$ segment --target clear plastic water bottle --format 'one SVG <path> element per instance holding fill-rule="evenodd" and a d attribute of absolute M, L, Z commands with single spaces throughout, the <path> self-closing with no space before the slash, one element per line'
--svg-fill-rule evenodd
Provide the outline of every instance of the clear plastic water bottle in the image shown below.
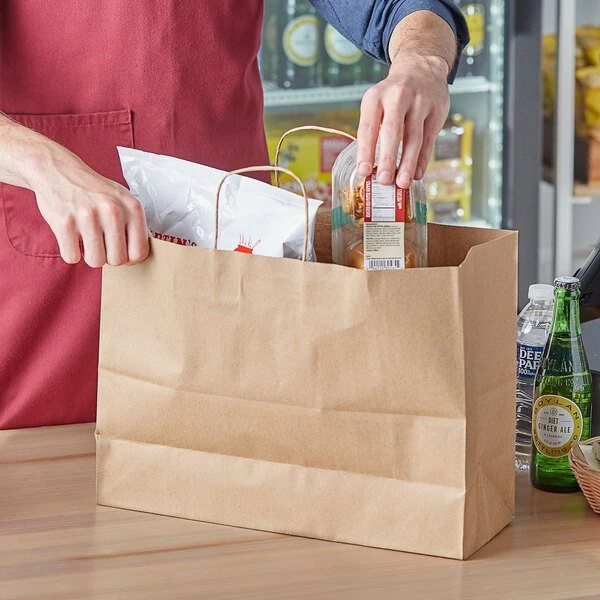
<path fill-rule="evenodd" d="M 533 396 L 536 373 L 543 353 L 553 316 L 553 285 L 535 284 L 529 287 L 528 297 L 530 301 L 518 316 L 517 323 L 517 377 L 516 400 L 516 469 L 520 471 L 528 471 L 530 463 L 532 425 L 531 421 Z"/>

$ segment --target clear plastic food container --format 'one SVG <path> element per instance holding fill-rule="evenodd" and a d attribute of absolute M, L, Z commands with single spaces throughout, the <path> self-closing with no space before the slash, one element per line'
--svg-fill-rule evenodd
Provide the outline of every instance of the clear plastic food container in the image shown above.
<path fill-rule="evenodd" d="M 333 261 L 338 264 L 368 270 L 401 269 L 427 266 L 427 207 L 423 181 L 413 181 L 409 190 L 404 190 L 395 185 L 382 185 L 377 182 L 376 173 L 364 179 L 356 175 L 357 153 L 357 143 L 353 141 L 338 157 L 332 170 L 332 239 Z"/>

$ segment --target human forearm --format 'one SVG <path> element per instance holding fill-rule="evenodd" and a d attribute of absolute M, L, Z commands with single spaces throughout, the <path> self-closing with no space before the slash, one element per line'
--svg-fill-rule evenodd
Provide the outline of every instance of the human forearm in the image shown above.
<path fill-rule="evenodd" d="M 16 123 L 0 112 L 0 182 L 26 188 L 35 192 L 39 211 L 55 234 L 63 259 L 69 263 L 78 263 L 82 256 L 89 266 L 99 267 L 107 263 L 112 265 L 131 264 L 143 260 L 148 254 L 148 242 L 145 218 L 142 206 L 123 186 L 98 174 L 66 148 L 34 131 Z"/>
<path fill-rule="evenodd" d="M 407 188 L 413 178 L 422 179 L 438 134 L 448 114 L 449 100 L 447 81 L 456 64 L 457 40 L 453 30 L 445 19 L 429 11 L 417 11 L 408 15 L 397 24 L 390 38 L 389 53 L 392 62 L 388 78 L 368 91 L 363 99 L 359 129 L 359 174 L 364 175 L 370 174 L 373 164 L 377 137 L 381 142 L 378 170 L 378 177 L 381 183 L 390 184 L 394 179 L 398 149 L 402 142 L 402 158 L 397 172 L 396 183 L 403 188 Z M 382 123 L 380 129 L 375 126 L 378 122 Z"/>
<path fill-rule="evenodd" d="M 392 114 L 404 114 L 404 123 L 399 127 L 395 120 L 383 118 L 382 127 L 382 159 L 379 164 L 383 183 L 391 183 L 395 170 L 395 156 L 399 143 L 403 142 L 402 159 L 398 169 L 397 184 L 406 189 L 413 178 L 421 179 L 425 173 L 437 136 L 448 114 L 449 106 L 447 79 L 455 64 L 457 57 L 457 45 L 454 33 L 446 21 L 430 11 L 419 11 L 410 14 L 397 25 L 390 39 L 389 52 L 392 63 L 385 84 L 403 92 L 403 97 L 395 108 L 391 108 Z"/>
<path fill-rule="evenodd" d="M 0 182 L 35 190 L 36 172 L 39 172 L 41 164 L 45 162 L 51 150 L 51 146 L 56 144 L 47 138 L 13 121 L 8 117 L 0 112 Z"/>
<path fill-rule="evenodd" d="M 407 55 L 417 55 L 431 59 L 436 62 L 443 60 L 449 73 L 452 69 L 457 59 L 457 46 L 455 34 L 446 21 L 432 12 L 423 10 L 412 13 L 399 22 L 392 34 L 389 45 L 389 55 L 392 63 L 392 67 L 400 61 Z"/>

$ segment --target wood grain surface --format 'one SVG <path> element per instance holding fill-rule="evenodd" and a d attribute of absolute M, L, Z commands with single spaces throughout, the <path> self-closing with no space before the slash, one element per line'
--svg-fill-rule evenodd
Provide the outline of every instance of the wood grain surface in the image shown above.
<path fill-rule="evenodd" d="M 96 506 L 94 499 L 94 441 L 92 424 L 0 432 L 0 599 L 60 600 L 92 598 L 113 599 L 334 599 L 413 598 L 439 600 L 452 599 L 555 600 L 600 598 L 600 517 L 594 515 L 581 494 L 558 495 L 534 491 L 525 477 L 517 477 L 517 517 L 515 522 L 466 562 L 298 538 Z"/>

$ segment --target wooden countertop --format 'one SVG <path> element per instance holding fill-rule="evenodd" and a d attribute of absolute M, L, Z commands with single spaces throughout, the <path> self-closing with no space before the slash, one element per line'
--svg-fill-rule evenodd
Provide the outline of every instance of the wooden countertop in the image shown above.
<path fill-rule="evenodd" d="M 0 599 L 31 599 L 136 598 L 145 599 L 325 599 L 419 598 L 424 600 L 467 599 L 487 600 L 600 598 L 600 517 L 593 514 L 581 494 L 557 495 L 533 490 L 525 477 L 517 477 L 518 516 L 512 524 L 466 562 L 325 542 L 96 506 L 94 498 L 94 441 L 92 424 L 0 432 Z"/>

